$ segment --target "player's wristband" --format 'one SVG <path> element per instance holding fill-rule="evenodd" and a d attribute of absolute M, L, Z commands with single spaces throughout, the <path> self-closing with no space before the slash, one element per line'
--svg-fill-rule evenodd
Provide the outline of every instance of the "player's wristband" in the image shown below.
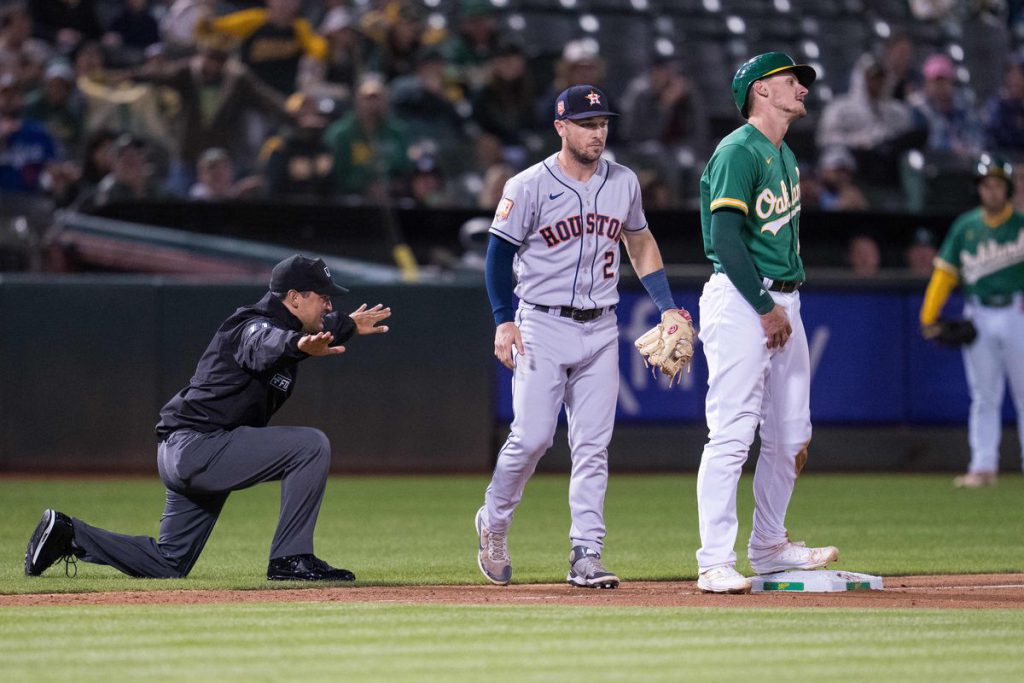
<path fill-rule="evenodd" d="M 514 320 L 517 303 L 516 297 L 514 292 L 516 283 L 513 271 L 513 262 L 519 247 L 497 237 L 492 234 L 489 239 L 485 262 L 485 282 L 496 326 Z"/>
<path fill-rule="evenodd" d="M 660 313 L 664 313 L 667 310 L 677 308 L 672 295 L 664 268 L 663 268 L 646 275 L 641 278 L 641 282 L 647 291 L 652 300 L 658 308 Z"/>

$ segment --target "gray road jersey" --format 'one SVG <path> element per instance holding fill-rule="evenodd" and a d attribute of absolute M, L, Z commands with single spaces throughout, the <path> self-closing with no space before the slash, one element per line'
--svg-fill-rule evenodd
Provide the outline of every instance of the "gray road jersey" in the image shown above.
<path fill-rule="evenodd" d="M 608 306 L 618 302 L 617 286 L 620 257 L 619 242 L 623 231 L 636 232 L 647 229 L 647 221 L 643 210 L 639 182 L 634 172 L 622 165 L 602 159 L 594 176 L 584 184 L 564 176 L 555 154 L 516 175 L 506 183 L 490 232 L 519 247 L 514 267 L 517 280 L 516 295 L 528 303 L 551 306 L 568 306 L 587 309 Z"/>

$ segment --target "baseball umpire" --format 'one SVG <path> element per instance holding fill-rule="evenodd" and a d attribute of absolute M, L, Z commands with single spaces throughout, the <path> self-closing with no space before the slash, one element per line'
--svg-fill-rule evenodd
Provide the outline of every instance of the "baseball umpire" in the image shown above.
<path fill-rule="evenodd" d="M 788 505 L 806 456 L 811 434 L 809 403 L 810 367 L 808 345 L 800 315 L 799 289 L 806 277 L 799 252 L 800 204 L 799 173 L 795 156 L 783 139 L 791 124 L 806 114 L 804 99 L 817 75 L 811 66 L 796 64 L 787 54 L 775 52 L 758 55 L 740 66 L 731 84 L 735 104 L 748 122 L 720 141 L 700 179 L 701 219 L 705 253 L 715 268 L 700 297 L 700 335 L 709 366 L 709 388 L 705 402 L 709 439 L 703 451 L 697 482 L 700 547 L 696 555 L 699 569 L 698 587 L 705 592 L 738 593 L 750 591 L 751 581 L 735 570 L 737 528 L 736 493 L 741 471 L 756 433 L 760 429 L 761 447 L 754 478 L 755 509 L 747 556 L 757 574 L 822 567 L 839 557 L 835 547 L 809 548 L 789 540 L 785 522 Z"/>
<path fill-rule="evenodd" d="M 273 268 L 269 291 L 258 303 L 238 309 L 222 324 L 202 356 L 191 381 L 162 408 L 156 430 L 159 441 L 157 460 L 159 475 L 168 491 L 158 539 L 112 533 L 48 508 L 30 539 L 25 556 L 25 574 L 36 577 L 60 559 L 110 565 L 131 577 L 174 578 L 187 576 L 198 559 L 230 493 L 267 481 L 281 480 L 280 520 L 270 550 L 267 579 L 354 581 L 353 572 L 332 567 L 312 553 L 314 530 L 328 474 L 332 449 L 322 431 L 305 427 L 266 426 L 269 420 L 290 396 L 294 388 L 299 362 L 313 356 L 332 356 L 345 352 L 344 342 L 355 334 L 366 335 L 388 332 L 387 326 L 377 324 L 392 315 L 389 307 L 363 305 L 349 315 L 334 313 L 331 297 L 348 291 L 334 282 L 324 261 L 294 254 Z"/>
<path fill-rule="evenodd" d="M 923 336 L 962 349 L 971 402 L 968 429 L 971 458 L 967 473 L 954 479 L 955 486 L 973 488 L 995 485 L 997 476 L 1001 430 L 1001 410 L 1007 377 L 1018 415 L 1018 428 L 1024 411 L 1024 298 L 1024 215 L 1015 210 L 1010 201 L 1013 186 L 1012 165 L 985 155 L 978 164 L 976 179 L 981 206 L 961 214 L 954 222 L 940 248 L 920 313 Z M 961 281 L 965 292 L 964 320 L 939 320 L 940 313 L 954 287 Z"/>

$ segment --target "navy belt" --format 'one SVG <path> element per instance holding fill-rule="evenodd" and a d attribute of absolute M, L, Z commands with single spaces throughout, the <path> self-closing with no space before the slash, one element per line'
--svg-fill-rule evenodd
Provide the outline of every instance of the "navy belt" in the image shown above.
<path fill-rule="evenodd" d="M 772 280 L 764 277 L 763 282 L 766 288 L 770 291 L 785 293 L 791 293 L 797 291 L 803 283 L 802 281 L 790 281 Z"/>
<path fill-rule="evenodd" d="M 589 309 L 580 309 L 568 307 L 551 307 L 543 305 L 532 305 L 533 309 L 545 313 L 550 313 L 561 317 L 570 318 L 574 321 L 579 322 L 585 322 L 593 320 L 604 314 L 615 310 L 615 305 L 603 308 Z"/>

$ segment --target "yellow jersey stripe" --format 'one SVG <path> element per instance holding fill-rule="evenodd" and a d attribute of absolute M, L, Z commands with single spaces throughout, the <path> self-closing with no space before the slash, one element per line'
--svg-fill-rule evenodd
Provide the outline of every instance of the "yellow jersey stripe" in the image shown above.
<path fill-rule="evenodd" d="M 748 207 L 746 203 L 741 200 L 730 198 L 721 198 L 710 202 L 710 211 L 714 212 L 717 208 L 726 207 L 735 208 L 741 210 L 744 214 L 748 214 Z"/>

